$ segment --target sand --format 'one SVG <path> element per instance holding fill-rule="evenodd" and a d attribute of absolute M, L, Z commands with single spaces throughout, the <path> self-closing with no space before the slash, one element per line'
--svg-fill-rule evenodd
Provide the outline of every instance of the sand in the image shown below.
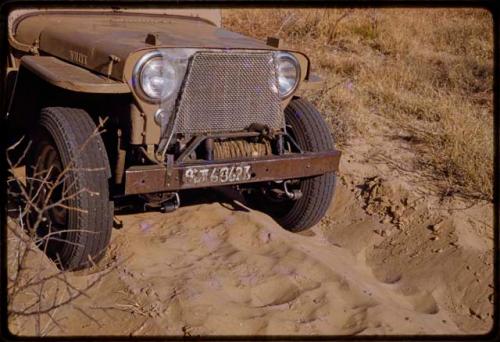
<path fill-rule="evenodd" d="M 405 142 L 374 137 L 369 140 L 357 140 L 345 147 L 335 198 L 325 218 L 309 231 L 296 234 L 285 231 L 269 216 L 247 208 L 241 198 L 229 190 L 190 192 L 181 208 L 170 214 L 154 212 L 121 214 L 124 227 L 113 232 L 111 245 L 104 260 L 92 270 L 72 273 L 68 278 L 74 286 L 81 287 L 115 263 L 119 263 L 82 297 L 58 309 L 53 316 L 58 325 L 43 317 L 48 335 L 226 335 L 437 334 L 479 334 L 488 332 L 492 326 L 493 260 L 492 203 L 466 201 L 458 198 L 438 196 L 425 176 L 411 170 L 403 170 L 393 165 L 411 165 L 416 156 L 405 152 Z M 36 333 L 33 317 L 19 317 L 9 322 L 11 331 L 24 336 Z M 30 257 L 33 262 L 42 260 L 47 272 L 55 272 L 54 266 L 39 253 Z"/>

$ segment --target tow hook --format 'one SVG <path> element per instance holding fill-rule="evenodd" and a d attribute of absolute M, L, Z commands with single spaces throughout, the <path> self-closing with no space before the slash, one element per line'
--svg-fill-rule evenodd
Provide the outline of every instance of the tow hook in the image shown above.
<path fill-rule="evenodd" d="M 180 204 L 180 199 L 178 193 L 175 193 L 172 199 L 170 199 L 162 203 L 161 202 L 160 212 L 165 213 L 169 213 L 174 211 L 179 208 Z"/>
<path fill-rule="evenodd" d="M 300 199 L 302 196 L 303 195 L 300 189 L 292 189 L 292 191 L 291 192 L 288 188 L 289 181 L 284 181 L 283 184 L 284 190 L 286 195 L 289 199 L 296 200 Z"/>

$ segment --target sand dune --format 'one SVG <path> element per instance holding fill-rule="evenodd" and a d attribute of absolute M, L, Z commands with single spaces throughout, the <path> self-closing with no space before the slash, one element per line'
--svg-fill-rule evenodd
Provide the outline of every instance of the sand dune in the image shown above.
<path fill-rule="evenodd" d="M 113 231 L 111 244 L 104 259 L 94 269 L 71 273 L 66 277 L 75 288 L 83 288 L 92 280 L 109 271 L 87 294 L 53 312 L 54 325 L 47 316 L 41 320 L 49 335 L 272 335 L 415 334 L 484 334 L 492 328 L 493 272 L 493 239 L 492 204 L 485 202 L 470 203 L 453 197 L 443 198 L 435 195 L 418 173 L 405 173 L 390 167 L 383 155 L 390 152 L 394 163 L 411 164 L 412 155 L 403 153 L 405 146 L 393 146 L 397 142 L 373 138 L 370 142 L 356 141 L 345 148 L 335 198 L 325 218 L 309 231 L 293 234 L 281 228 L 271 217 L 248 208 L 236 193 L 228 189 L 208 190 L 181 194 L 183 206 L 173 213 L 146 212 L 122 213 L 123 228 Z M 42 276 L 58 271 L 39 250 L 29 255 L 27 278 L 40 268 Z M 16 334 L 31 335 L 36 333 L 36 317 L 28 316 L 10 320 L 10 330 Z M 61 294 L 55 281 L 45 286 L 43 302 L 50 303 Z M 27 292 L 16 300 L 12 308 L 21 308 L 34 296 Z M 17 245 L 9 240 L 9 256 L 14 253 Z"/>
<path fill-rule="evenodd" d="M 381 223 L 380 216 L 369 216 L 346 185 L 339 181 L 336 198 L 325 220 L 307 233 L 295 234 L 285 231 L 266 215 L 249 209 L 235 202 L 199 204 L 183 207 L 173 213 L 163 214 L 153 212 L 122 215 L 124 228 L 114 231 L 110 251 L 100 265 L 105 265 L 113 260 L 127 260 L 89 292 L 91 299 L 81 298 L 75 301 L 100 323 L 100 327 L 69 306 L 56 314 L 65 316 L 64 329 L 57 328 L 51 333 L 72 335 L 103 334 L 175 335 L 274 334 L 281 335 L 304 334 L 457 334 L 472 329 L 488 329 L 488 320 L 478 320 L 482 325 L 474 324 L 453 307 L 453 301 L 475 305 L 488 288 L 485 283 L 468 283 L 469 279 L 456 267 L 466 260 L 474 264 L 469 255 L 479 247 L 464 245 L 452 250 L 447 248 L 443 253 L 427 253 L 425 244 L 435 243 L 422 235 L 427 229 L 426 222 L 416 223 L 408 231 L 395 229 L 392 223 Z M 87 270 L 71 275 L 74 282 L 82 284 L 89 275 Z M 442 226 L 443 233 L 453 232 L 456 225 L 448 219 Z M 483 303 L 473 312 L 491 313 L 491 308 Z M 450 239 L 459 245 L 460 241 L 453 233 Z"/>

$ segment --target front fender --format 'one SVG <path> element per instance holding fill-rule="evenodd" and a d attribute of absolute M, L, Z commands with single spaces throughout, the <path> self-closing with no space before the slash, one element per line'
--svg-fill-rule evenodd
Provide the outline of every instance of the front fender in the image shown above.
<path fill-rule="evenodd" d="M 131 93 L 127 84 L 110 79 L 100 75 L 95 74 L 87 70 L 54 57 L 48 56 L 25 56 L 21 58 L 21 65 L 45 81 L 57 87 L 71 91 L 87 93 Z"/>
<path fill-rule="evenodd" d="M 11 90 L 6 102 L 6 123 L 9 128 L 9 135 L 25 134 L 29 132 L 37 118 L 40 108 L 47 106 L 84 106 L 90 103 L 89 99 L 105 96 L 110 99 L 129 94 L 130 90 L 127 84 L 109 79 L 103 76 L 97 75 L 85 69 L 49 56 L 23 56 L 21 60 L 18 71 L 14 70 L 9 73 L 12 85 L 8 86 Z"/>

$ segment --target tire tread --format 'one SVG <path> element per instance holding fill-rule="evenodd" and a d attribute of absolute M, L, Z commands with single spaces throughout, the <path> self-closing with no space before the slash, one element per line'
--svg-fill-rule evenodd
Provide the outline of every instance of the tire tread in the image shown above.
<path fill-rule="evenodd" d="M 69 172 L 70 184 L 75 184 L 75 191 L 83 191 L 74 198 L 72 205 L 88 212 L 70 211 L 69 216 L 68 229 L 76 229 L 68 234 L 68 239 L 71 243 L 65 245 L 60 254 L 61 268 L 74 270 L 87 267 L 102 258 L 111 236 L 113 212 L 113 202 L 109 200 L 108 178 L 111 174 L 106 151 L 100 134 L 90 138 L 97 128 L 88 112 L 78 108 L 58 107 L 47 107 L 42 109 L 40 119 L 40 125 L 49 132 L 57 147 L 64 167 L 72 161 L 76 170 Z M 98 193 L 98 195 L 92 195 L 83 189 Z M 90 233 L 80 231 L 87 229 Z M 92 262 L 88 259 L 90 255 Z M 85 142 L 85 147 L 81 149 Z M 95 169 L 90 171 L 85 169 Z"/>
<path fill-rule="evenodd" d="M 303 193 L 303 197 L 296 201 L 294 205 L 289 212 L 278 220 L 281 225 L 288 230 L 298 232 L 309 228 L 318 223 L 325 214 L 329 207 L 333 197 L 336 183 L 336 177 L 334 173 L 328 173 L 326 174 L 305 179 L 301 183 L 301 189 Z M 335 148 L 335 143 L 326 123 L 321 115 L 314 106 L 305 100 L 300 98 L 296 98 L 291 101 L 285 110 L 286 121 L 293 127 L 297 142 L 305 151 L 320 151 L 331 150 Z"/>

